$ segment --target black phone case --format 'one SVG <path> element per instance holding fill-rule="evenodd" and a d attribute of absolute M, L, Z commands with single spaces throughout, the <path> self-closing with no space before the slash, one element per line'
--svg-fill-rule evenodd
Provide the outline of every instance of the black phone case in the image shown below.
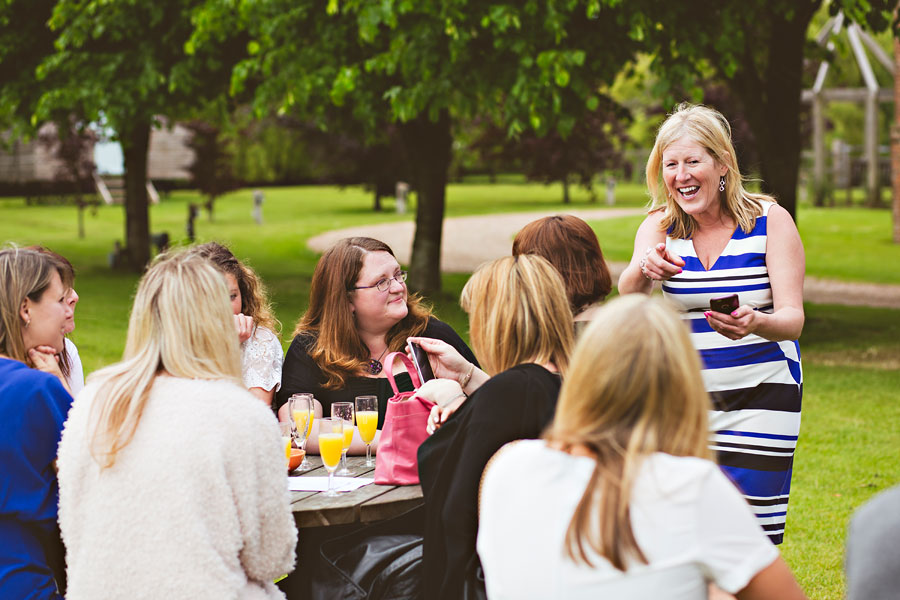
<path fill-rule="evenodd" d="M 739 302 L 737 294 L 733 294 L 728 296 L 710 299 L 710 308 L 714 311 L 725 314 L 729 314 L 739 307 Z"/>

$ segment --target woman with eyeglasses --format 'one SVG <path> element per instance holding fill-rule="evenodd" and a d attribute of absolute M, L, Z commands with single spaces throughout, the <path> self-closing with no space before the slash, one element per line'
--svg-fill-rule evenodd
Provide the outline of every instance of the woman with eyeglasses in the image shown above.
<path fill-rule="evenodd" d="M 316 416 L 330 416 L 331 404 L 335 402 L 354 402 L 355 396 L 374 395 L 378 398 L 378 430 L 382 427 L 388 399 L 393 395 L 382 359 L 391 352 L 404 350 L 409 336 L 435 337 L 448 343 L 473 364 L 477 364 L 473 353 L 452 328 L 434 317 L 418 295 L 409 293 L 405 284 L 406 276 L 390 247 L 380 241 L 365 236 L 342 239 L 322 255 L 313 274 L 308 309 L 296 326 L 293 340 L 286 354 L 282 372 L 282 384 L 275 397 L 280 420 L 289 420 L 286 403 L 294 393 L 312 393 L 317 401 Z M 412 391 L 412 382 L 408 374 L 400 372 L 395 379 L 401 391 Z M 357 433 L 349 452 L 353 454 L 365 452 L 365 447 Z M 315 427 L 307 451 L 317 452 Z"/>

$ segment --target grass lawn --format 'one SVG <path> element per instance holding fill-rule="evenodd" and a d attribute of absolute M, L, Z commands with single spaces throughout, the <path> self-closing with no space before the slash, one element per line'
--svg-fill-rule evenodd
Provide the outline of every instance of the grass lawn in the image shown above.
<path fill-rule="evenodd" d="M 843 594 L 843 543 L 849 514 L 873 494 L 900 481 L 900 465 L 895 458 L 900 447 L 900 403 L 896 402 L 900 379 L 900 310 L 807 305 L 807 322 L 801 342 L 805 373 L 803 425 L 796 459 L 784 554 L 810 598 L 841 598 Z M 202 215 L 196 222 L 198 241 L 220 240 L 257 270 L 268 285 L 287 341 L 308 297 L 309 282 L 318 256 L 304 247 L 308 237 L 327 230 L 357 225 L 412 219 L 413 215 L 396 215 L 389 200 L 384 213 L 372 213 L 370 194 L 358 188 L 299 187 L 265 189 L 264 225 L 256 227 L 251 218 L 251 190 L 240 190 L 217 201 L 214 223 Z M 109 271 L 105 259 L 115 240 L 123 237 L 122 207 L 101 207 L 95 215 L 86 214 L 87 239 L 77 239 L 76 209 L 70 206 L 28 206 L 20 199 L 0 199 L 0 240 L 23 244 L 42 243 L 67 256 L 79 271 L 76 283 L 81 299 L 76 313 L 77 328 L 73 334 L 88 373 L 120 358 L 137 275 Z M 900 247 L 890 244 L 890 212 L 858 208 L 816 209 L 802 206 L 798 218 L 807 253 L 809 275 L 856 281 L 900 283 Z M 523 185 L 506 179 L 497 184 L 469 183 L 448 187 L 448 216 L 497 212 L 551 210 L 563 211 L 560 186 Z M 151 231 L 167 231 L 176 243 L 183 244 L 188 203 L 199 200 L 192 192 L 174 192 L 151 210 Z M 638 217 L 594 222 L 607 258 L 618 261 L 629 260 Z M 466 336 L 468 326 L 456 300 L 467 275 L 444 275 L 444 293 L 433 299 L 437 314 Z M 647 199 L 641 186 L 625 184 L 618 187 L 618 206 L 642 206 Z M 572 188 L 573 208 L 600 208 L 602 204 L 589 204 L 586 192 Z"/>

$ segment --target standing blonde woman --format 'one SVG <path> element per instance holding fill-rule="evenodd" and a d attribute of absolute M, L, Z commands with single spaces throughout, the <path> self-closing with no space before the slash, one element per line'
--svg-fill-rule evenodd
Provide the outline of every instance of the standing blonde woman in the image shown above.
<path fill-rule="evenodd" d="M 683 104 L 661 125 L 645 171 L 654 207 L 637 232 L 632 261 L 619 278 L 619 293 L 649 292 L 658 281 L 665 296 L 681 307 L 695 347 L 701 354 L 704 384 L 714 403 L 710 418 L 712 446 L 723 469 L 742 490 L 774 544 L 783 542 L 794 453 L 800 430 L 802 374 L 798 341 L 804 322 L 802 289 L 806 261 L 800 236 L 790 214 L 767 195 L 751 193 L 744 188 L 727 119 L 712 108 Z M 727 305 L 729 296 L 735 305 L 716 307 L 716 299 Z"/>
<path fill-rule="evenodd" d="M 68 598 L 283 598 L 271 581 L 292 569 L 297 534 L 289 504 L 284 450 L 274 415 L 242 386 L 239 349 L 224 278 L 205 258 L 183 254 L 160 259 L 141 280 L 134 302 L 123 360 L 92 375 L 71 411 L 59 449 L 60 526 L 67 551 Z"/>
<path fill-rule="evenodd" d="M 542 440 L 523 441 L 503 448 L 487 468 L 481 490 L 477 549 L 485 572 L 488 596 L 491 600 L 545 598 L 666 598 L 670 600 L 704 600 L 710 582 L 744 600 L 801 600 L 806 597 L 736 489 L 714 463 L 707 442 L 708 397 L 699 378 L 700 365 L 687 333 L 677 314 L 660 300 L 631 294 L 608 303 L 584 333 L 576 347 L 552 425 Z"/>
<path fill-rule="evenodd" d="M 431 599 L 455 599 L 463 597 L 466 579 L 474 585 L 468 591 L 475 591 L 479 568 L 475 554 L 475 538 L 478 526 L 477 503 L 478 484 L 487 461 L 505 443 L 518 439 L 538 437 L 552 418 L 562 377 L 566 371 L 573 340 L 572 315 L 561 276 L 547 260 L 534 254 L 498 259 L 476 270 L 464 288 L 459 302 L 469 315 L 470 334 L 474 350 L 484 368 L 483 373 L 444 342 L 415 338 L 427 350 L 436 375 L 446 378 L 428 381 L 417 393 L 443 406 L 450 406 L 446 401 L 471 395 L 418 450 L 419 471 L 425 502 L 425 529 L 423 555 L 423 597 Z"/>
<path fill-rule="evenodd" d="M 50 257 L 32 250 L 5 248 L 0 251 L 0 598 L 58 599 L 65 590 L 63 551 L 57 527 L 58 487 L 54 461 L 60 436 L 72 399 L 62 383 L 64 379 L 55 356 L 63 351 L 66 320 L 71 314 L 58 264 Z"/>

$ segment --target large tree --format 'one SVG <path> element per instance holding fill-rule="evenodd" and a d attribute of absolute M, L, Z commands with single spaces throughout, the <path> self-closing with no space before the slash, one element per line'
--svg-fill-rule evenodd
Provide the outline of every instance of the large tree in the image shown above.
<path fill-rule="evenodd" d="M 641 32 L 645 49 L 655 55 L 653 67 L 670 89 L 684 89 L 692 86 L 712 70 L 716 78 L 724 82 L 741 102 L 744 115 L 753 132 L 759 157 L 759 170 L 764 189 L 776 195 L 782 205 L 795 216 L 796 193 L 802 145 L 801 130 L 801 99 L 804 52 L 810 46 L 807 31 L 814 14 L 822 7 L 823 0 L 705 0 L 700 2 L 659 4 L 650 0 L 632 0 L 631 7 L 644 3 L 646 10 L 637 13 L 631 25 Z M 833 0 L 828 7 L 833 13 L 843 9 L 846 17 L 873 30 L 882 30 L 888 25 L 895 0 Z"/>
<path fill-rule="evenodd" d="M 418 197 L 410 281 L 412 288 L 430 292 L 440 290 L 439 260 L 447 178 L 452 155 L 453 125 L 458 119 L 486 114 L 514 135 L 530 129 L 541 135 L 553 130 L 567 136 L 582 115 L 598 106 L 597 88 L 612 79 L 636 48 L 622 2 L 607 0 L 584 3 L 571 0 L 541 1 L 529 0 L 516 4 L 496 1 L 436 0 L 385 2 L 370 0 L 329 1 L 327 5 L 291 0 L 243 0 L 233 12 L 225 3 L 209 3 L 192 42 L 199 48 L 226 28 L 247 29 L 253 58 L 235 65 L 232 91 L 252 89 L 260 112 L 275 109 L 319 118 L 323 125 L 329 105 L 345 106 L 360 123 L 374 129 L 386 116 L 396 121 Z"/>
<path fill-rule="evenodd" d="M 5 113 L 18 115 L 29 114 L 32 125 L 48 119 L 58 120 L 62 114 L 73 113 L 87 121 L 100 121 L 112 127 L 123 150 L 126 190 L 125 208 L 126 218 L 125 236 L 129 264 L 135 270 L 142 270 L 149 259 L 149 221 L 147 191 L 147 155 L 150 133 L 159 117 L 185 117 L 204 107 L 227 88 L 228 67 L 245 55 L 245 41 L 224 32 L 202 52 L 186 52 L 186 44 L 193 31 L 193 13 L 200 0 L 161 0 L 154 2 L 135 2 L 127 0 L 40 0 L 37 4 L 40 9 L 21 23 L 8 19 L 4 23 L 3 37 L 14 36 L 16 26 L 40 34 L 33 44 L 23 37 L 19 54 L 29 55 L 22 68 L 14 77 L 19 106 Z M 30 0 L 11 0 L 4 8 L 5 15 L 15 15 L 12 8 L 30 5 Z"/>

